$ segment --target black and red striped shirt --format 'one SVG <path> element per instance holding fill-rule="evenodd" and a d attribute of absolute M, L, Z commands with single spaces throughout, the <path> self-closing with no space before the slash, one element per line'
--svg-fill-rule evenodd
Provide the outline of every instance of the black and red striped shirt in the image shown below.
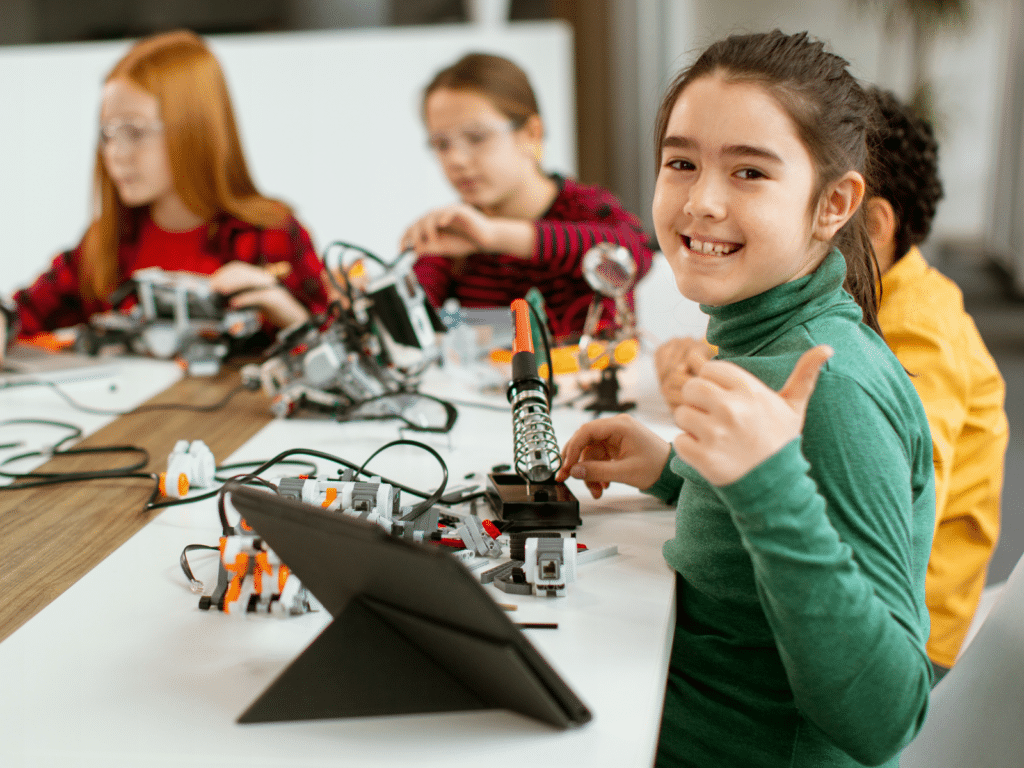
<path fill-rule="evenodd" d="M 637 262 L 637 280 L 649 270 L 653 255 L 650 241 L 637 217 L 624 209 L 614 195 L 603 189 L 555 176 L 561 190 L 550 208 L 535 224 L 536 236 L 533 255 L 528 259 L 506 254 L 478 253 L 462 259 L 423 255 L 415 265 L 414 270 L 430 301 L 437 307 L 453 296 L 465 307 L 508 307 L 514 299 L 523 297 L 531 287 L 537 287 L 543 295 L 554 336 L 563 338 L 577 335 L 582 331 L 587 311 L 594 293 L 582 275 L 582 256 L 594 244 L 605 241 L 624 246 L 630 250 Z M 614 316 L 614 302 L 606 298 L 604 313 L 606 320 Z M 632 306 L 632 291 L 627 298 Z"/>
<path fill-rule="evenodd" d="M 291 266 L 290 272 L 278 280 L 312 314 L 324 313 L 329 303 L 321 277 L 322 265 L 307 231 L 291 216 L 281 228 L 263 229 L 226 215 L 190 232 L 170 233 L 161 231 L 146 218 L 140 222 L 137 236 L 120 245 L 118 255 L 118 282 L 123 283 L 138 268 L 157 266 L 169 271 L 190 271 L 209 275 L 224 264 L 236 260 L 259 266 L 287 260 Z M 13 298 L 21 328 L 20 335 L 26 336 L 86 322 L 91 315 L 112 308 L 105 300 L 88 301 L 82 296 L 80 280 L 81 245 L 55 257 L 49 269 L 30 286 L 15 293 Z"/>

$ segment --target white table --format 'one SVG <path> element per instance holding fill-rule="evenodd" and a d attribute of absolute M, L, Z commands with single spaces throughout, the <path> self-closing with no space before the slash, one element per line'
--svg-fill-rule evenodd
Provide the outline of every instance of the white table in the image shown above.
<path fill-rule="evenodd" d="M 674 578 L 661 555 L 661 543 L 672 536 L 674 512 L 628 488 L 591 501 L 580 483 L 570 481 L 585 510 L 578 538 L 589 545 L 617 543 L 620 555 L 583 566 L 565 598 L 516 597 L 495 591 L 498 601 L 519 604 L 514 621 L 558 622 L 558 630 L 526 630 L 527 636 L 594 713 L 589 725 L 563 732 L 511 712 L 499 711 L 240 726 L 234 720 L 328 622 L 325 611 L 300 617 L 231 616 L 200 611 L 177 563 L 183 546 L 193 543 L 216 544 L 220 526 L 213 501 L 170 508 L 0 645 L 0 766 L 22 766 L 257 766 L 560 765 L 650 765 L 655 749 L 674 614 Z M 398 436 L 395 424 L 289 420 L 273 422 L 228 460 L 265 459 L 288 447 L 310 447 L 360 462 L 383 443 Z M 511 418 L 507 412 L 463 408 L 452 435 L 424 438 L 446 458 L 453 486 L 468 472 L 482 472 L 511 458 Z M 440 475 L 433 458 L 413 448 L 401 447 L 384 452 L 370 467 L 412 486 L 433 487 Z M 652 404 L 644 420 L 670 434 L 667 410 L 641 386 L 641 408 Z M 558 409 L 554 419 L 560 439 L 565 440 L 590 414 Z M 199 578 L 213 579 L 216 555 L 195 554 L 191 560 Z"/>

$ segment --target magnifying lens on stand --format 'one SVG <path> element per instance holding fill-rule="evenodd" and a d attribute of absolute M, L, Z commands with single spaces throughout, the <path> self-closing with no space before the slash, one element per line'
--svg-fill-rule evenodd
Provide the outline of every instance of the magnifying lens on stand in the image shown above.
<path fill-rule="evenodd" d="M 616 374 L 621 367 L 616 360 L 614 350 L 617 342 L 636 337 L 635 316 L 626 298 L 636 279 L 637 266 L 633 255 L 626 247 L 603 241 L 592 247 L 583 256 L 582 269 L 584 277 L 595 293 L 588 311 L 579 345 L 578 361 L 581 370 L 591 370 L 604 354 L 608 356 L 608 365 L 602 369 L 600 378 L 593 387 L 595 399 L 584 408 L 597 412 L 622 412 L 635 407 L 635 402 L 622 402 L 618 398 L 620 387 Z M 589 349 L 597 331 L 603 310 L 603 297 L 613 298 L 615 305 L 612 336 L 605 350 L 591 359 Z"/>

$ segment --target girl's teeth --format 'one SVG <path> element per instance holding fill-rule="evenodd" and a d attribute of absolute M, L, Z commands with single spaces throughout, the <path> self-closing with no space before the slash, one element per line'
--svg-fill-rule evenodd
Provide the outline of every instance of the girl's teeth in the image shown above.
<path fill-rule="evenodd" d="M 692 239 L 690 241 L 690 249 L 698 253 L 711 254 L 718 253 L 723 254 L 735 250 L 734 246 L 721 243 L 714 243 Z"/>

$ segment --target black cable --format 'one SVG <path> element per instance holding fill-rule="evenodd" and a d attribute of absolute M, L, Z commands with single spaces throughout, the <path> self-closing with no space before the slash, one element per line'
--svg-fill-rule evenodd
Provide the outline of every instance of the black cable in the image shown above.
<path fill-rule="evenodd" d="M 553 376 L 553 362 L 548 335 L 546 320 L 541 318 L 538 310 L 528 300 L 527 303 L 531 313 L 538 325 L 548 363 L 548 369 L 547 373 L 548 385 L 547 398 L 549 412 L 552 406 L 552 400 L 555 390 L 555 386 Z"/>
<path fill-rule="evenodd" d="M 173 506 L 189 504 L 215 497 L 220 492 L 219 488 L 214 490 L 195 495 L 177 498 L 170 498 L 163 501 L 155 501 L 160 496 L 159 485 L 151 495 L 143 511 L 148 511 L 154 509 L 161 509 Z"/>
<path fill-rule="evenodd" d="M 319 458 L 339 464 L 360 474 L 364 474 L 362 467 L 341 457 L 312 449 L 296 448 L 283 451 L 276 456 L 266 461 L 253 471 L 243 477 L 256 477 L 264 470 L 278 463 L 285 457 L 295 455 L 305 455 Z M 381 482 L 388 484 L 400 490 L 425 499 L 431 498 L 438 492 L 428 493 L 379 475 L 374 475 L 380 478 Z M 436 457 L 441 464 L 446 484 L 447 480 L 447 467 L 440 455 L 433 448 L 417 441 L 409 440 L 394 441 L 388 445 L 403 443 L 421 447 Z M 371 458 L 380 452 L 383 448 L 374 453 Z M 441 495 L 445 486 L 441 485 Z"/>
<path fill-rule="evenodd" d="M 264 462 L 261 460 L 238 462 L 230 464 L 224 464 L 216 468 L 214 479 L 222 483 L 227 482 L 229 478 L 225 479 L 217 476 L 220 472 L 237 469 L 261 465 Z M 314 462 L 284 460 L 277 463 L 279 465 L 294 465 L 302 468 L 307 471 L 299 474 L 315 474 L 318 470 L 317 466 Z"/>
<path fill-rule="evenodd" d="M 258 484 L 269 488 L 276 493 L 278 489 L 267 480 L 253 475 L 240 474 L 231 478 L 215 492 L 218 496 L 218 513 L 222 528 L 222 532 L 225 537 L 234 534 L 234 527 L 228 523 L 225 505 L 225 495 L 224 491 L 228 483 L 236 481 L 239 483 L 248 485 L 253 484 Z"/>
<path fill-rule="evenodd" d="M 50 452 L 58 451 L 63 444 L 69 441 L 74 440 L 82 436 L 83 430 L 76 425 L 66 422 L 45 419 L 25 418 L 23 419 L 9 419 L 0 421 L 0 428 L 7 426 L 22 424 L 23 425 L 30 425 L 51 426 L 68 430 L 71 433 L 49 447 Z M 0 447 L 15 447 L 23 443 L 10 443 Z"/>
<path fill-rule="evenodd" d="M 357 470 L 357 474 L 364 474 L 366 465 L 374 458 L 388 448 L 400 445 L 408 445 L 421 448 L 434 456 L 440 464 L 443 474 L 442 481 L 437 489 L 422 502 L 411 510 L 407 517 L 414 518 L 434 505 L 443 495 L 448 479 L 448 471 L 447 466 L 440 454 L 428 445 L 420 442 L 403 438 L 389 442 L 379 448 L 370 455 Z"/>
<path fill-rule="evenodd" d="M 328 255 L 332 248 L 339 247 L 348 250 L 353 250 L 360 253 L 381 265 L 388 271 L 393 265 L 386 262 L 376 254 L 361 246 L 339 240 L 335 240 L 326 246 L 321 257 L 321 261 L 324 266 L 328 277 L 334 288 L 348 298 L 350 308 L 353 304 L 355 299 L 346 273 L 346 281 L 344 286 L 339 284 L 328 264 Z M 345 270 L 344 265 L 339 263 L 340 267 Z"/>
<path fill-rule="evenodd" d="M 218 488 L 198 494 L 177 498 L 171 498 L 161 501 L 156 500 L 159 495 L 159 488 L 153 493 L 145 506 L 145 510 L 160 509 L 194 503 L 216 497 L 222 489 Z M 225 478 L 218 476 L 220 472 L 233 469 L 259 465 L 263 461 L 248 461 L 222 465 L 215 470 L 214 479 L 222 484 L 236 478 L 247 477 L 243 474 Z M 286 460 L 277 463 L 297 465 L 312 473 L 317 472 L 317 467 L 313 462 L 293 461 Z"/>
<path fill-rule="evenodd" d="M 159 474 L 136 472 L 149 464 L 149 454 L 145 449 L 134 446 L 108 446 L 59 450 L 63 444 L 82 435 L 82 429 L 70 423 L 39 419 L 11 419 L 0 421 L 0 427 L 18 424 L 53 426 L 70 430 L 70 434 L 44 450 L 26 452 L 8 457 L 0 462 L 0 476 L 15 478 L 13 483 L 0 486 L 0 490 L 19 490 L 96 479 L 144 478 L 154 480 L 154 487 L 144 507 L 144 511 L 192 503 L 215 497 L 220 489 L 180 498 L 171 498 L 160 502 Z M 2 469 L 11 463 L 35 456 L 52 458 L 62 456 L 106 453 L 129 452 L 141 454 L 144 458 L 131 465 L 111 469 L 76 472 L 43 473 L 39 472 L 17 473 L 6 472 Z M 254 461 L 223 465 L 217 469 L 221 471 L 260 464 Z M 279 462 L 293 464 L 314 473 L 318 470 L 314 463 L 301 461 Z M 21 481 L 25 478 L 40 478 L 37 480 Z M 214 479 L 224 481 L 215 474 Z"/>
<path fill-rule="evenodd" d="M 0 486 L 0 491 L 29 489 L 65 483 L 104 479 L 144 478 L 155 481 L 154 493 L 158 493 L 159 479 L 153 473 L 138 472 L 149 463 L 149 452 L 140 447 L 127 445 L 115 445 L 98 447 L 74 448 L 62 450 L 29 451 L 8 457 L 0 463 L 0 476 L 14 478 L 12 483 Z M 14 462 L 33 457 L 54 458 L 73 455 L 106 454 L 107 453 L 130 453 L 141 454 L 141 459 L 132 464 L 111 469 L 67 472 L 39 472 L 15 473 L 4 471 L 3 468 Z M 70 436 L 57 443 L 58 447 L 72 436 Z M 77 433 L 82 434 L 76 426 Z M 30 422 L 35 420 L 24 420 Z"/>
<path fill-rule="evenodd" d="M 266 360 L 274 357 L 284 350 L 293 346 L 305 337 L 308 333 L 314 329 L 321 333 L 338 319 L 338 315 L 345 312 L 338 301 L 332 301 L 323 315 L 312 316 L 299 325 L 280 330 L 272 344 L 262 353 L 262 357 Z"/>
<path fill-rule="evenodd" d="M 191 551 L 200 550 L 208 550 L 219 551 L 219 546 L 196 544 L 186 545 L 180 556 L 180 564 L 182 569 L 189 581 L 191 587 L 198 591 L 203 588 L 202 582 L 196 579 L 191 569 L 186 555 Z"/>
<path fill-rule="evenodd" d="M 449 401 L 428 394 L 404 390 L 393 392 L 387 392 L 361 400 L 347 406 L 341 406 L 336 413 L 336 418 L 340 421 L 368 421 L 397 419 L 401 421 L 410 429 L 414 431 L 444 434 L 448 433 L 453 428 L 458 416 L 457 408 Z M 420 397 L 437 403 L 442 406 L 446 414 L 445 423 L 439 426 L 424 426 L 413 422 L 400 413 L 374 414 L 354 414 L 358 409 L 369 403 L 396 397 Z"/>
<path fill-rule="evenodd" d="M 149 463 L 149 453 L 145 448 L 129 445 L 104 446 L 73 448 L 57 451 L 29 451 L 5 458 L 0 464 L 0 476 L 18 479 L 25 478 L 64 478 L 73 479 L 79 475 L 88 475 L 90 479 L 102 477 L 120 477 L 127 473 L 132 473 L 142 469 Z M 129 465 L 110 469 L 81 472 L 37 472 L 17 473 L 7 472 L 3 468 L 14 462 L 27 458 L 38 457 L 56 458 L 65 456 L 99 454 L 109 453 L 133 453 L 141 455 L 141 459 Z"/>
<path fill-rule="evenodd" d="M 350 308 L 354 301 L 351 285 L 346 274 L 346 279 L 344 285 L 340 285 L 333 271 L 327 263 L 328 253 L 334 245 L 344 245 L 337 241 L 328 245 L 324 250 L 321 260 L 325 271 L 331 284 L 337 291 L 348 299 Z M 340 305 L 340 302 L 332 302 L 332 306 L 336 303 Z M 339 264 L 343 271 L 345 266 Z"/>
<path fill-rule="evenodd" d="M 50 381 L 35 379 L 10 383 L 4 386 L 45 386 L 51 388 L 72 407 L 83 412 L 98 415 L 122 416 L 161 410 L 178 410 L 200 412 L 212 412 L 224 407 L 235 395 L 246 388 L 244 384 L 239 384 L 224 396 L 221 400 L 211 404 L 203 405 L 196 405 L 184 403 L 149 404 L 136 407 L 127 411 L 97 408 L 81 404 L 75 400 L 55 383 Z"/>
<path fill-rule="evenodd" d="M 67 429 L 70 433 L 46 449 L 24 452 L 5 458 L 0 464 L 0 476 L 12 478 L 13 482 L 0 486 L 0 491 L 22 490 L 57 485 L 62 483 L 106 479 L 148 479 L 154 481 L 154 494 L 158 493 L 159 480 L 157 475 L 139 471 L 149 463 L 149 454 L 145 449 L 130 445 L 119 445 L 61 449 L 65 443 L 82 436 L 82 429 L 70 423 L 43 419 L 8 419 L 0 422 L 0 427 L 19 424 L 43 425 Z M 15 473 L 2 470 L 12 463 L 32 457 L 57 458 L 64 456 L 99 454 L 107 453 L 133 453 L 142 455 L 138 461 L 122 467 L 97 470 L 66 472 L 37 472 Z"/>
<path fill-rule="evenodd" d="M 20 482 L 16 481 L 10 484 L 0 486 L 0 491 L 21 490 L 55 485 L 70 482 L 77 482 L 102 479 L 149 479 L 156 484 L 154 494 L 158 493 L 159 477 L 151 473 L 136 473 L 106 474 L 101 471 L 94 473 L 69 473 L 64 476 L 48 478 L 36 481 Z"/>
<path fill-rule="evenodd" d="M 196 405 L 184 403 L 167 403 L 163 404 L 159 403 L 142 405 L 121 415 L 131 415 L 153 411 L 164 410 L 175 410 L 190 411 L 204 413 L 216 411 L 222 408 L 236 395 L 247 388 L 244 384 L 238 384 L 224 396 L 221 400 L 211 404 L 201 405 Z"/>
<path fill-rule="evenodd" d="M 381 257 L 362 246 L 340 240 L 334 240 L 325 247 L 322 261 L 326 264 L 326 257 L 331 248 L 338 247 L 348 250 L 353 250 L 364 255 L 389 270 L 395 264 L 384 261 Z"/>

